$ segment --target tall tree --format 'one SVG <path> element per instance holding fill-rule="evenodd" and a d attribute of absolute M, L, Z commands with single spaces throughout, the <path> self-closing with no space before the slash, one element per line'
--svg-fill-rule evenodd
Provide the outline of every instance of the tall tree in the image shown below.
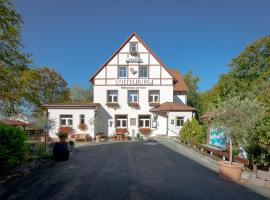
<path fill-rule="evenodd" d="M 70 102 L 70 92 L 66 82 L 59 73 L 54 70 L 47 67 L 42 68 L 38 68 L 30 70 L 26 72 L 22 75 L 22 82 L 29 84 L 24 88 L 23 93 L 23 97 L 20 103 L 25 106 L 29 104 L 32 105 L 33 111 L 42 111 L 42 104 L 47 103 L 59 102 L 57 103 L 66 102 Z"/>
<path fill-rule="evenodd" d="M 23 46 L 21 42 L 21 34 L 20 36 L 22 20 L 20 15 L 16 13 L 10 0 L 0 0 L 0 88 L 1 86 L 0 95 L 0 115 L 11 115 L 16 112 L 16 108 L 20 101 L 22 96 L 22 90 L 24 86 L 21 81 L 21 74 L 25 71 L 29 69 L 28 67 L 31 62 L 29 58 L 29 55 L 22 53 Z"/>
<path fill-rule="evenodd" d="M 199 91 L 198 93 L 198 85 L 199 77 L 194 76 L 192 73 L 192 71 L 188 71 L 184 76 L 184 79 L 187 84 L 188 88 L 187 100 L 187 104 L 196 108 L 198 116 L 199 114 L 199 117 L 202 113 L 202 109 L 201 98 Z"/>
<path fill-rule="evenodd" d="M 88 89 L 84 89 L 81 85 L 77 83 L 78 84 L 74 84 L 70 89 L 70 97 L 73 102 L 90 102 L 91 100 L 91 92 L 90 88 Z"/>

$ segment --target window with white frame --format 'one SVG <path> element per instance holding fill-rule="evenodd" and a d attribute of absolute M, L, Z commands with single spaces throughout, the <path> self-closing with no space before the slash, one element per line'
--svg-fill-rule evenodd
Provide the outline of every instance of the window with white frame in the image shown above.
<path fill-rule="evenodd" d="M 148 78 L 148 66 L 140 66 L 139 69 L 139 78 Z"/>
<path fill-rule="evenodd" d="M 135 90 L 137 91 L 130 91 L 132 90 L 128 91 L 128 103 L 138 103 L 139 101 L 139 91 Z"/>
<path fill-rule="evenodd" d="M 149 103 L 159 103 L 160 101 L 160 91 L 158 90 L 150 90 L 149 93 Z"/>
<path fill-rule="evenodd" d="M 127 115 L 116 115 L 115 118 L 115 122 L 116 128 L 127 128 Z"/>
<path fill-rule="evenodd" d="M 60 125 L 63 126 L 72 126 L 73 124 L 73 119 L 72 115 L 60 115 Z"/>
<path fill-rule="evenodd" d="M 178 127 L 183 126 L 184 122 L 184 117 L 178 116 L 176 118 L 176 126 Z"/>
<path fill-rule="evenodd" d="M 86 115 L 82 114 L 80 116 L 80 124 L 85 124 L 85 116 Z"/>
<path fill-rule="evenodd" d="M 139 115 L 139 128 L 150 128 L 150 115 Z"/>
<path fill-rule="evenodd" d="M 118 91 L 116 90 L 108 90 L 107 93 L 107 102 L 110 103 L 117 103 L 118 101 Z"/>
<path fill-rule="evenodd" d="M 121 78 L 127 78 L 127 66 L 119 66 L 118 69 L 118 77 Z"/>
<path fill-rule="evenodd" d="M 134 53 L 138 52 L 138 43 L 134 42 L 131 42 L 130 45 L 130 53 Z"/>

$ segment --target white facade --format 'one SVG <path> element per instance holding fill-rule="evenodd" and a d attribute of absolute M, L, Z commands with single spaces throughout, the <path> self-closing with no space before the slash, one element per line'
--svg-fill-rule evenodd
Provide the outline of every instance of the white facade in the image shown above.
<path fill-rule="evenodd" d="M 149 105 L 149 93 L 153 90 L 159 91 L 159 96 L 158 103 L 172 102 L 186 104 L 187 102 L 187 98 L 186 91 L 181 91 L 181 93 L 175 93 L 174 88 L 174 78 L 170 72 L 158 58 L 153 53 L 134 32 L 123 44 L 109 60 L 105 63 L 91 79 L 94 86 L 94 102 L 101 104 L 100 115 L 100 123 L 104 124 L 100 127 L 100 131 L 109 136 L 114 135 L 117 127 L 116 120 L 118 115 L 127 115 L 127 122 L 126 126 L 130 136 L 135 136 L 139 131 L 139 115 L 150 115 L 150 120 L 151 136 L 162 135 L 177 136 L 182 126 L 176 126 L 169 123 L 171 117 L 182 116 L 184 120 L 191 119 L 194 111 L 168 112 L 166 117 L 159 115 L 155 121 L 153 114 L 150 109 L 154 107 Z M 138 100 L 139 108 L 136 108 L 129 106 L 128 91 L 138 91 Z M 111 91 L 117 91 L 117 102 L 120 106 L 116 108 L 107 105 L 108 101 L 108 93 Z M 147 76 L 140 77 L 140 69 L 141 67 L 147 67 Z M 137 50 L 135 56 L 131 52 L 131 45 L 135 45 Z M 153 127 L 151 123 L 157 121 L 157 127 Z M 135 119 L 136 123 L 132 123 L 130 122 Z M 121 72 L 121 68 L 127 68 Z"/>
<path fill-rule="evenodd" d="M 98 131 L 98 126 L 96 126 L 98 119 L 98 115 L 97 115 L 99 106 L 93 105 L 79 105 L 73 104 L 75 105 L 65 104 L 45 104 L 47 105 L 43 105 L 47 108 L 47 115 L 50 122 L 49 132 L 49 136 L 52 138 L 58 138 L 57 133 L 59 132 L 59 128 L 62 126 L 67 126 L 73 129 L 72 133 L 82 134 L 86 134 L 92 137 L 94 137 L 96 132 Z M 80 129 L 79 126 L 81 124 L 81 120 L 84 120 L 85 126 L 86 124 L 86 129 L 84 130 Z M 65 121 L 64 125 L 63 121 Z M 62 124 L 61 122 L 62 119 Z"/>
<path fill-rule="evenodd" d="M 191 119 L 194 113 L 194 109 L 186 105 L 187 101 L 187 88 L 180 74 L 175 70 L 168 69 L 164 65 L 138 36 L 135 32 L 129 36 L 129 37 L 121 46 L 97 71 L 90 80 L 93 84 L 94 104 L 100 104 L 97 106 L 91 105 L 91 107 L 73 108 L 68 106 L 61 109 L 47 105 L 49 114 L 49 118 L 56 122 L 56 126 L 51 128 L 50 134 L 54 136 L 61 124 L 60 116 L 64 114 L 68 114 L 73 116 L 73 123 L 72 127 L 77 134 L 83 132 L 77 128 L 79 124 L 80 115 L 84 114 L 89 129 L 84 132 L 92 136 L 101 132 L 105 135 L 112 136 L 116 133 L 116 128 L 126 128 L 130 136 L 134 137 L 140 132 L 140 128 L 146 128 L 151 129 L 150 136 L 162 135 L 177 136 L 183 124 L 187 119 Z M 155 107 L 155 111 L 149 112 Z"/>

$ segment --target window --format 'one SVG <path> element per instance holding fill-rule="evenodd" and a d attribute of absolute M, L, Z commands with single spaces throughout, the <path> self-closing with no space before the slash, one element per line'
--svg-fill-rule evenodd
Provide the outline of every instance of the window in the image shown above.
<path fill-rule="evenodd" d="M 110 103 L 117 103 L 118 101 L 118 91 L 114 90 L 108 90 L 107 93 L 107 102 Z"/>
<path fill-rule="evenodd" d="M 136 118 L 130 118 L 130 126 L 136 126 Z"/>
<path fill-rule="evenodd" d="M 160 98 L 160 91 L 158 90 L 150 90 L 149 93 L 149 103 L 159 103 L 160 99 L 159 96 Z"/>
<path fill-rule="evenodd" d="M 121 78 L 126 78 L 127 76 L 127 67 L 125 66 L 119 66 L 118 69 L 118 77 Z"/>
<path fill-rule="evenodd" d="M 114 124 L 116 124 L 116 128 L 127 128 L 127 115 L 116 115 L 115 118 L 116 123 Z"/>
<path fill-rule="evenodd" d="M 80 116 L 80 124 L 85 124 L 85 116 L 86 115 L 82 114 Z"/>
<path fill-rule="evenodd" d="M 183 126 L 184 122 L 184 117 L 176 117 L 176 126 L 181 127 L 179 126 Z"/>
<path fill-rule="evenodd" d="M 130 45 L 130 51 L 131 53 L 135 53 L 138 52 L 138 44 L 135 42 L 131 42 Z"/>
<path fill-rule="evenodd" d="M 148 78 L 148 67 L 146 66 L 140 66 L 139 69 L 139 77 L 142 78 Z"/>
<path fill-rule="evenodd" d="M 139 128 L 150 128 L 150 115 L 139 115 Z"/>
<path fill-rule="evenodd" d="M 139 92 L 137 91 L 128 91 L 128 103 L 138 103 L 139 101 Z"/>
<path fill-rule="evenodd" d="M 63 126 L 72 126 L 73 124 L 73 122 L 72 115 L 60 115 L 60 125 Z"/>

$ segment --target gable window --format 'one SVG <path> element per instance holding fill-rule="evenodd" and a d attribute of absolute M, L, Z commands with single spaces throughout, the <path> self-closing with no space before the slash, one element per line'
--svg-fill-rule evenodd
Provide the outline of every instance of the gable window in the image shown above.
<path fill-rule="evenodd" d="M 116 128 L 127 128 L 127 115 L 116 115 L 115 118 L 115 122 Z"/>
<path fill-rule="evenodd" d="M 72 115 L 60 115 L 60 125 L 63 126 L 72 126 L 73 124 L 73 120 Z"/>
<path fill-rule="evenodd" d="M 118 77 L 121 78 L 126 78 L 127 76 L 127 67 L 125 66 L 119 66 L 118 69 Z"/>
<path fill-rule="evenodd" d="M 80 116 L 80 124 L 85 124 L 85 116 L 86 115 L 82 114 Z"/>
<path fill-rule="evenodd" d="M 107 93 L 107 102 L 110 103 L 117 103 L 118 101 L 118 91 L 116 90 L 108 90 Z"/>
<path fill-rule="evenodd" d="M 132 90 L 128 91 L 128 103 L 138 103 L 139 101 L 139 92 L 137 91 L 130 91 Z"/>
<path fill-rule="evenodd" d="M 178 116 L 177 118 L 176 116 L 176 126 L 178 127 L 183 126 L 184 122 L 184 117 L 182 117 Z"/>
<path fill-rule="evenodd" d="M 149 103 L 159 103 L 160 101 L 160 91 L 158 90 L 150 90 L 149 93 Z"/>
<path fill-rule="evenodd" d="M 148 66 L 140 66 L 139 69 L 139 77 L 142 78 L 148 78 Z"/>
<path fill-rule="evenodd" d="M 130 53 L 134 53 L 138 52 L 138 44 L 135 42 L 131 42 L 130 45 Z"/>
<path fill-rule="evenodd" d="M 150 115 L 139 115 L 139 128 L 150 128 Z"/>

